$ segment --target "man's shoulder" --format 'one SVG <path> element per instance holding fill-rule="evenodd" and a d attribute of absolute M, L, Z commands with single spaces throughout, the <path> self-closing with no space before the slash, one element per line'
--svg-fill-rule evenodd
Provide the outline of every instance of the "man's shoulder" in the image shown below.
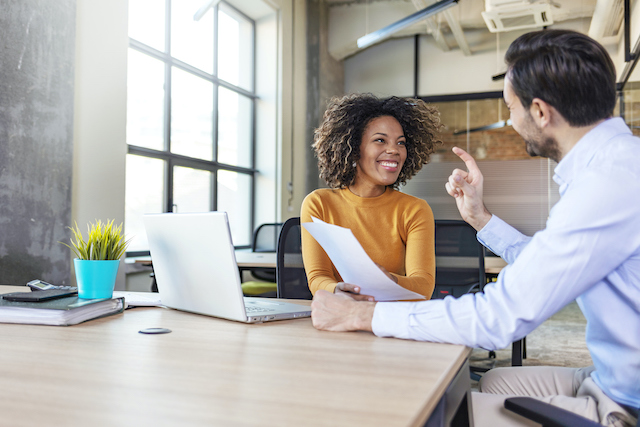
<path fill-rule="evenodd" d="M 606 174 L 623 175 L 630 174 L 640 178 L 640 168 L 637 167 L 637 163 L 640 156 L 640 138 L 629 134 L 618 134 L 602 145 L 596 152 L 589 164 L 589 169 L 594 169 Z"/>

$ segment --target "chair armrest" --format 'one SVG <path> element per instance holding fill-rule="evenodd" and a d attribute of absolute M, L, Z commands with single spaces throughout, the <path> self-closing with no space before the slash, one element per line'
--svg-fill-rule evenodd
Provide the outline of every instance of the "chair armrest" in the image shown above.
<path fill-rule="evenodd" d="M 552 405 L 530 397 L 516 397 L 506 399 L 504 403 L 504 407 L 511 411 L 535 422 L 542 424 L 543 427 L 572 427 L 576 426 L 589 427 L 601 427 L 601 424 L 595 422 L 567 410 Z"/>

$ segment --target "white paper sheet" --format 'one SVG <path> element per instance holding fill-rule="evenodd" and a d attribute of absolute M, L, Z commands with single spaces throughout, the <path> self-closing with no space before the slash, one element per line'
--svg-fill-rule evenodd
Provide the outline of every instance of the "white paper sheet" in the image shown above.
<path fill-rule="evenodd" d="M 120 297 L 124 297 L 126 303 L 128 307 L 153 306 L 162 306 L 162 305 L 158 292 L 137 292 L 117 291 L 113 291 L 113 298 Z"/>
<path fill-rule="evenodd" d="M 385 275 L 366 253 L 350 229 L 327 223 L 312 216 L 313 223 L 306 223 L 302 224 L 323 248 L 330 258 L 344 282 L 358 285 L 361 289 L 360 294 L 373 296 L 378 301 L 389 301 L 413 299 L 424 299 L 424 296 L 401 287 Z"/>

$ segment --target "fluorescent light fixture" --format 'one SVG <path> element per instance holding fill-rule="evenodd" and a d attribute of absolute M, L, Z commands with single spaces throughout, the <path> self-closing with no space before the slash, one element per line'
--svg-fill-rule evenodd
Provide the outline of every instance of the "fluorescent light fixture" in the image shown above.
<path fill-rule="evenodd" d="M 458 0 L 442 0 L 419 11 L 381 29 L 361 37 L 357 41 L 358 48 L 364 48 L 383 40 L 394 33 L 431 16 L 441 12 L 457 4 Z"/>
<path fill-rule="evenodd" d="M 213 7 L 218 4 L 220 0 L 206 0 L 204 3 L 198 10 L 194 15 L 193 19 L 195 20 L 193 21 L 199 21 L 209 9 Z"/>
<path fill-rule="evenodd" d="M 466 130 L 461 130 L 453 132 L 453 135 L 459 135 L 463 134 L 489 130 L 502 128 L 507 126 L 511 126 L 512 124 L 510 119 L 506 120 L 503 120 L 487 125 L 479 127 Z"/>

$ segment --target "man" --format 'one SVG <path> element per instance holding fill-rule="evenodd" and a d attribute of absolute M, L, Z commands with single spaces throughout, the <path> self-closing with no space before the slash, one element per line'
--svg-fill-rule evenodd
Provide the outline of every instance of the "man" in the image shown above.
<path fill-rule="evenodd" d="M 586 340 L 594 365 L 585 369 L 530 367 L 494 369 L 485 374 L 473 398 L 475 426 L 528 425 L 526 420 L 502 408 L 505 396 L 524 395 L 533 396 L 606 425 L 635 425 L 640 405 L 640 198 L 640 139 L 633 137 L 621 118 L 611 118 L 615 104 L 615 68 L 604 48 L 586 36 L 571 31 L 547 30 L 523 35 L 512 44 L 506 53 L 507 71 L 504 87 L 504 100 L 510 110 L 513 127 L 525 140 L 528 153 L 551 158 L 558 162 L 553 179 L 559 184 L 561 198 L 551 211 L 546 228 L 531 237 L 524 236 L 488 211 L 482 202 L 483 178 L 472 156 L 457 147 L 453 150 L 466 164 L 468 172 L 455 169 L 446 184 L 447 192 L 454 197 L 462 218 L 478 230 L 478 240 L 510 263 L 500 274 L 496 283 L 486 286 L 484 293 L 424 302 L 373 303 L 353 300 L 347 296 L 318 292 L 312 304 L 312 317 L 315 328 L 334 331 L 369 330 L 380 336 L 459 344 L 490 349 L 502 348 L 527 335 L 546 319 L 576 298 L 587 320 Z"/>

